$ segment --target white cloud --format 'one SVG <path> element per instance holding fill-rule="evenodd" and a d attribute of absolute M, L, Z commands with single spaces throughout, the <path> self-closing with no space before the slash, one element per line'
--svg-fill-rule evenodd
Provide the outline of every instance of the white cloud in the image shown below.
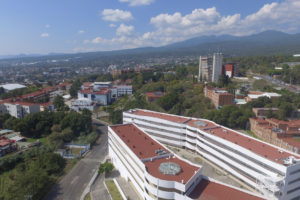
<path fill-rule="evenodd" d="M 113 24 L 109 24 L 109 27 L 113 28 L 117 26 L 116 25 L 112 23 Z"/>
<path fill-rule="evenodd" d="M 134 26 L 128 26 L 124 24 L 121 24 L 118 28 L 116 32 L 116 33 L 118 36 L 125 35 L 131 35 L 134 30 Z"/>
<path fill-rule="evenodd" d="M 215 7 L 204 9 L 200 8 L 196 9 L 189 13 L 184 15 L 179 12 L 171 13 L 163 13 L 151 18 L 150 23 L 155 27 L 154 31 L 142 33 L 135 33 L 135 38 L 130 35 L 134 32 L 134 27 L 124 25 L 121 24 L 116 31 L 117 37 L 109 39 L 105 38 L 101 38 L 98 42 L 94 42 L 94 44 L 99 44 L 99 48 L 110 49 L 120 49 L 147 46 L 159 46 L 180 41 L 194 37 L 205 35 L 216 35 L 227 34 L 239 36 L 244 35 L 248 35 L 270 29 L 278 30 L 287 32 L 292 31 L 299 30 L 300 26 L 300 0 L 286 0 L 280 3 L 274 3 L 266 4 L 255 12 L 247 16 L 243 17 L 238 13 L 233 13 L 230 15 L 222 15 Z"/>
<path fill-rule="evenodd" d="M 84 30 L 80 30 L 79 29 L 78 34 L 84 34 L 86 32 Z"/>
<path fill-rule="evenodd" d="M 45 28 L 50 28 L 50 26 L 51 25 L 47 24 L 46 23 Z"/>
<path fill-rule="evenodd" d="M 43 33 L 39 36 L 44 37 L 48 37 L 51 36 L 47 33 Z"/>
<path fill-rule="evenodd" d="M 97 37 L 95 38 L 91 41 L 93 44 L 97 44 L 101 42 L 103 39 L 101 37 Z"/>
<path fill-rule="evenodd" d="M 258 11 L 243 18 L 242 19 L 239 13 L 223 16 L 219 13 L 215 7 L 204 9 L 197 9 L 186 15 L 182 15 L 181 13 L 177 12 L 173 14 L 161 14 L 151 18 L 150 23 L 154 25 L 157 29 L 147 35 L 147 40 L 151 39 L 157 43 L 155 44 L 165 44 L 203 35 L 212 35 L 210 34 L 219 35 L 223 34 L 240 35 L 248 35 L 254 33 L 272 29 L 284 31 L 291 30 L 290 28 L 295 27 L 299 30 L 300 22 L 300 2 L 297 0 L 287 0 L 281 3 L 276 3 L 266 4 L 260 9 Z"/>
<path fill-rule="evenodd" d="M 114 9 L 104 9 L 101 14 L 102 15 L 102 19 L 106 21 L 118 22 L 121 21 L 128 21 L 133 19 L 131 12 L 127 11 L 125 11 L 117 9 L 113 10 Z"/>
<path fill-rule="evenodd" d="M 119 0 L 119 2 L 125 2 L 129 3 L 130 6 L 136 6 L 149 5 L 155 1 L 156 0 Z"/>

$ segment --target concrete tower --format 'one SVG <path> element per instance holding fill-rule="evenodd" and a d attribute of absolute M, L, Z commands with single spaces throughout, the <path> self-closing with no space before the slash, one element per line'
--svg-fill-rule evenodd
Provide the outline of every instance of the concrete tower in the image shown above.
<path fill-rule="evenodd" d="M 222 65 L 223 57 L 222 53 L 214 53 L 213 56 L 213 62 L 212 77 L 211 81 L 216 83 L 217 82 L 218 82 L 219 77 L 222 73 Z"/>

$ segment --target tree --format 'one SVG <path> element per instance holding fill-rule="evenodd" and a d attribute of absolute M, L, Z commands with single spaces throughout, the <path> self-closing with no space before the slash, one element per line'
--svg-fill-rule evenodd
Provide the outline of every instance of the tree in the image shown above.
<path fill-rule="evenodd" d="M 121 124 L 122 122 L 122 110 L 114 110 L 116 111 L 112 111 L 109 116 L 110 121 L 114 124 Z"/>
<path fill-rule="evenodd" d="M 62 96 L 58 95 L 54 98 L 53 104 L 54 104 L 56 110 L 59 111 L 65 111 L 66 109 L 65 110 L 66 105 L 64 104 L 64 100 Z"/>
<path fill-rule="evenodd" d="M 221 87 L 226 87 L 230 82 L 231 84 L 231 81 L 229 77 L 230 76 L 224 75 L 220 75 L 219 78 L 217 85 L 218 87 L 223 88 Z"/>
<path fill-rule="evenodd" d="M 106 161 L 105 163 L 100 164 L 98 171 L 100 173 L 98 174 L 107 173 L 111 172 L 114 168 L 113 164 Z"/>
<path fill-rule="evenodd" d="M 3 94 L 5 94 L 5 91 L 3 87 L 0 87 L 0 96 Z"/>
<path fill-rule="evenodd" d="M 46 171 L 40 168 L 36 163 L 37 162 L 33 162 L 33 163 L 29 165 L 25 171 L 18 171 L 13 183 L 13 184 L 9 189 L 8 199 L 42 199 L 45 190 L 47 186 L 51 185 L 54 181 L 48 176 Z"/>
<path fill-rule="evenodd" d="M 167 94 L 158 100 L 158 104 L 164 109 L 167 111 L 171 109 L 177 102 L 178 100 L 178 95 L 174 92 L 170 92 L 172 93 Z"/>
<path fill-rule="evenodd" d="M 188 71 L 186 67 L 182 66 L 180 66 L 176 68 L 176 77 L 179 79 L 186 78 L 187 74 L 188 76 Z"/>
<path fill-rule="evenodd" d="M 287 117 L 291 116 L 292 110 L 293 112 L 293 107 L 291 103 L 287 102 L 283 102 L 279 107 L 278 115 L 279 119 L 284 120 L 286 120 Z"/>
<path fill-rule="evenodd" d="M 78 79 L 76 79 L 72 85 L 70 89 L 70 94 L 72 98 L 73 98 L 77 97 L 77 93 L 80 88 L 82 84 L 80 80 Z"/>
<path fill-rule="evenodd" d="M 55 132 L 54 132 L 48 136 L 48 141 L 50 144 L 51 145 L 56 149 L 58 148 L 62 148 L 64 146 L 64 142 L 63 139 L 62 134 Z"/>

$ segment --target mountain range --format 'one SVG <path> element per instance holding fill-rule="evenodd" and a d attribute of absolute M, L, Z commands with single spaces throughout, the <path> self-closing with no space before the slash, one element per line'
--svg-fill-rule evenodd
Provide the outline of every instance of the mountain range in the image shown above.
<path fill-rule="evenodd" d="M 202 36 L 171 44 L 159 47 L 147 47 L 123 50 L 92 52 L 88 53 L 66 54 L 58 54 L 52 53 L 41 57 L 58 57 L 62 58 L 65 56 L 71 57 L 75 56 L 86 57 L 121 56 L 141 56 L 145 57 L 170 56 L 185 56 L 187 55 L 198 56 L 202 54 L 206 54 L 216 52 L 221 52 L 226 56 L 239 56 L 264 55 L 287 54 L 293 54 L 300 53 L 300 33 L 294 34 L 290 34 L 278 31 L 271 30 L 247 36 L 241 36 L 223 35 L 217 36 L 213 35 L 209 36 Z M 23 54 L 16 56 L 9 56 L 9 58 L 19 58 L 38 57 L 42 55 L 27 55 Z M 0 56 L 0 59 L 6 58 Z"/>

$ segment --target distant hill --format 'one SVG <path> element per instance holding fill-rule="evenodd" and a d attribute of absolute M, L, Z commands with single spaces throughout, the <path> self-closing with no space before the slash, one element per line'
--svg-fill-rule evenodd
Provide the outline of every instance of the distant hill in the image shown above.
<path fill-rule="evenodd" d="M 153 57 L 172 56 L 185 56 L 187 55 L 198 56 L 202 54 L 206 54 L 216 52 L 221 52 L 226 56 L 241 56 L 264 55 L 287 54 L 293 54 L 300 53 L 300 33 L 296 34 L 290 34 L 282 32 L 270 30 L 248 36 L 242 36 L 240 37 L 228 35 L 213 36 L 215 35 L 207 36 L 202 36 L 171 44 L 160 47 L 147 47 L 124 50 L 83 53 L 71 54 L 56 54 L 54 53 L 41 57 L 26 55 L 16 56 L 15 59 L 24 59 L 29 60 L 31 56 L 31 60 L 60 59 L 79 58 L 84 60 L 97 59 L 105 57 L 111 59 L 115 58 L 130 59 L 134 57 L 137 59 L 141 59 Z"/>
<path fill-rule="evenodd" d="M 203 54 L 217 52 L 221 52 L 227 55 L 234 56 L 257 55 L 291 54 L 300 52 L 300 34 L 289 34 L 277 31 L 266 31 L 260 33 L 248 36 L 237 37 L 228 35 L 214 36 L 204 36 L 191 39 L 181 42 L 162 47 L 163 49 L 177 52 L 179 51 L 183 53 L 198 54 Z"/>

